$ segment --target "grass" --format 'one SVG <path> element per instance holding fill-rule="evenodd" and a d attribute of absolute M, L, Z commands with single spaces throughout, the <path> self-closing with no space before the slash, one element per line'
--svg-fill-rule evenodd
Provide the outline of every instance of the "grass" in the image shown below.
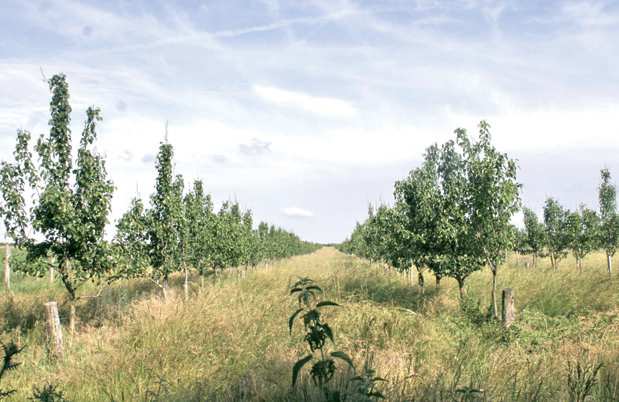
<path fill-rule="evenodd" d="M 56 383 L 72 401 L 288 401 L 321 400 L 305 376 L 296 390 L 290 387 L 292 364 L 305 353 L 299 327 L 289 336 L 286 321 L 295 306 L 287 294 L 287 285 L 299 276 L 308 276 L 321 284 L 328 298 L 344 305 L 342 309 L 330 309 L 325 318 L 335 331 L 337 349 L 348 352 L 360 368 L 369 352 L 379 375 L 390 380 L 381 387 L 390 401 L 490 400 L 495 401 L 578 400 L 577 394 L 596 363 L 604 363 L 589 392 L 593 401 L 619 400 L 619 278 L 608 279 L 602 254 L 586 258 L 584 274 L 577 273 L 573 259 L 564 260 L 556 273 L 542 260 L 537 268 L 526 268 L 522 257 L 513 256 L 499 272 L 499 288 L 514 288 L 519 320 L 508 330 L 486 318 L 491 276 L 487 270 L 472 275 L 467 282 L 467 299 L 464 310 L 460 309 L 456 282 L 445 278 L 438 290 L 428 274 L 424 293 L 404 276 L 326 247 L 314 253 L 282 261 L 252 272 L 242 279 L 232 275 L 207 280 L 203 288 L 194 277 L 190 302 L 183 302 L 179 282 L 175 283 L 179 293 L 164 303 L 151 283 L 139 280 L 116 282 L 95 299 L 90 299 L 79 306 L 80 329 L 74 337 L 65 334 L 66 357 L 60 362 L 48 361 L 44 346 L 43 302 L 52 299 L 60 301 L 63 322 L 68 314 L 60 284 L 49 285 L 46 279 L 14 277 L 14 297 L 0 292 L 0 339 L 18 338 L 27 347 L 18 359 L 24 363 L 17 371 L 9 373 L 5 386 L 19 389 L 15 400 L 27 400 L 34 386 Z M 466 399 L 466 389 L 480 389 L 484 391 Z"/>

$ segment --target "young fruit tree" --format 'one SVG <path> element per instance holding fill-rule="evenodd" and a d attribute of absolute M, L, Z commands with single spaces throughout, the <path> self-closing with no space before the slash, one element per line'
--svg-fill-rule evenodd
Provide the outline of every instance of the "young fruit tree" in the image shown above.
<path fill-rule="evenodd" d="M 75 326 L 75 303 L 79 298 L 78 289 L 85 281 L 99 278 L 109 270 L 112 260 L 109 246 L 104 240 L 104 230 L 107 223 L 114 186 L 108 178 L 103 157 L 92 150 L 96 137 L 96 124 L 101 120 L 99 108 L 89 107 L 86 112 L 87 117 L 74 166 L 71 151 L 71 143 L 69 90 L 65 75 L 54 75 L 48 82 L 53 96 L 50 105 L 51 116 L 49 136 L 40 136 L 35 148 L 39 158 L 38 166 L 33 163 L 29 149 L 30 134 L 25 131 L 18 132 L 14 164 L 3 163 L 0 178 L 3 201 L 2 213 L 9 234 L 18 246 L 24 249 L 32 268 L 51 264 L 59 276 L 68 294 L 70 302 L 70 328 L 73 333 Z M 27 207 L 26 198 L 31 198 L 31 206 Z M 32 196 L 25 193 L 32 189 Z"/>
<path fill-rule="evenodd" d="M 492 275 L 492 289 L 491 294 L 494 319 L 498 318 L 496 283 L 498 268 L 505 260 L 507 251 L 512 249 L 515 241 L 515 233 L 512 229 L 511 219 L 520 206 L 519 191 L 521 186 L 517 181 L 517 168 L 515 160 L 509 158 L 507 154 L 498 152 L 491 143 L 490 126 L 487 122 L 481 121 L 479 127 L 478 142 L 470 143 L 467 137 L 463 136 L 460 140 L 466 162 L 465 167 L 469 189 L 467 197 L 470 201 L 471 225 L 474 238 L 473 245 L 476 246 L 475 254 L 482 256 L 491 269 Z"/>
<path fill-rule="evenodd" d="M 583 259 L 596 248 L 598 240 L 599 219 L 595 211 L 589 209 L 581 205 L 578 210 L 570 213 L 567 218 L 567 228 L 569 240 L 569 246 L 577 262 L 577 266 L 580 272 L 582 272 Z"/>
<path fill-rule="evenodd" d="M 549 198 L 545 201 L 544 210 L 544 221 L 546 232 L 546 243 L 552 266 L 556 271 L 558 267 L 560 260 L 566 257 L 569 246 L 569 238 L 567 228 L 567 222 L 569 211 L 564 209 L 554 198 Z"/>
<path fill-rule="evenodd" d="M 545 227 L 538 219 L 537 215 L 530 209 L 525 207 L 523 210 L 524 220 L 525 240 L 526 250 L 533 256 L 533 267 L 536 267 L 537 262 L 537 258 L 541 256 L 544 250 L 545 242 Z"/>
<path fill-rule="evenodd" d="M 412 171 L 407 178 L 395 184 L 396 205 L 400 206 L 406 217 L 410 255 L 415 265 L 425 265 L 434 271 L 437 279 L 448 275 L 458 281 L 461 298 L 464 298 L 464 284 L 467 277 L 486 263 L 490 265 L 493 275 L 492 299 L 496 317 L 496 276 L 498 268 L 513 245 L 513 231 L 509 221 L 519 207 L 519 185 L 516 180 L 516 163 L 505 154 L 499 152 L 492 146 L 488 123 L 481 121 L 478 141 L 471 142 L 464 129 L 456 129 L 456 139 L 439 146 L 434 145 L 427 149 L 422 166 Z"/>
<path fill-rule="evenodd" d="M 116 233 L 113 244 L 116 260 L 114 271 L 116 277 L 128 278 L 139 277 L 143 275 L 150 266 L 149 251 L 148 224 L 146 213 L 142 200 L 138 198 L 135 198 L 131 201 L 129 209 L 118 221 L 116 227 Z"/>
<path fill-rule="evenodd" d="M 181 176 L 174 177 L 172 161 L 173 157 L 173 146 L 166 141 L 160 144 L 156 165 L 157 173 L 155 189 L 155 193 L 151 195 L 151 207 L 146 213 L 148 243 L 148 253 L 150 261 L 149 279 L 162 289 L 163 299 L 167 298 L 169 283 L 169 278 L 172 273 L 181 269 L 186 249 L 184 206 L 182 197 L 183 181 Z"/>
<path fill-rule="evenodd" d="M 187 251 L 187 263 L 199 272 L 202 276 L 206 274 L 211 263 L 211 251 L 213 239 L 211 238 L 209 230 L 209 221 L 213 216 L 213 208 L 210 195 L 205 193 L 203 184 L 201 180 L 195 180 L 192 189 L 184 198 L 188 240 Z"/>
<path fill-rule="evenodd" d="M 617 213 L 616 192 L 616 187 L 611 181 L 611 175 L 608 169 L 601 169 L 601 183 L 599 189 L 600 230 L 599 233 L 599 246 L 605 250 L 607 258 L 607 269 L 609 277 L 612 275 L 612 258 L 616 251 L 619 240 L 619 217 Z"/>

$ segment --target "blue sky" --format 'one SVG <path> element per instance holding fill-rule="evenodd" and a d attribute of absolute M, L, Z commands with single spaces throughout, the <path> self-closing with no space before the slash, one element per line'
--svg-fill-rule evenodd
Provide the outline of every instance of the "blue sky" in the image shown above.
<path fill-rule="evenodd" d="M 112 214 L 117 219 L 137 191 L 145 198 L 151 193 L 154 177 L 154 155 L 169 120 L 169 137 L 176 150 L 177 169 L 188 181 L 201 176 L 217 202 L 236 198 L 257 217 L 293 230 L 306 239 L 321 241 L 341 241 L 366 214 L 368 202 L 390 201 L 394 182 L 415 167 L 428 144 L 449 139 L 457 126 L 474 131 L 479 120 L 489 120 L 497 147 L 519 159 L 524 202 L 539 212 L 546 196 L 555 196 L 570 209 L 583 202 L 596 207 L 599 169 L 605 166 L 619 176 L 619 1 L 379 1 L 146 1 L 3 1 L 0 5 L 0 159 L 9 157 L 17 128 L 30 129 L 35 135 L 47 130 L 49 92 L 41 76 L 62 72 L 68 75 L 74 109 L 74 135 L 77 139 L 87 106 L 94 104 L 103 108 L 99 147 L 107 155 L 110 174 L 117 187 Z"/>

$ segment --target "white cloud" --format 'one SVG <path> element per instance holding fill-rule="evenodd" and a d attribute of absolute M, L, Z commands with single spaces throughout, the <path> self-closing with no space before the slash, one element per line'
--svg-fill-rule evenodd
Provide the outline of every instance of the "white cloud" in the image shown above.
<path fill-rule="evenodd" d="M 279 106 L 290 107 L 327 117 L 343 118 L 354 117 L 357 113 L 356 108 L 348 102 L 337 98 L 313 96 L 305 93 L 286 90 L 269 86 L 255 85 L 253 88 L 255 94 L 262 99 Z"/>
<path fill-rule="evenodd" d="M 302 218 L 309 218 L 314 216 L 314 214 L 310 211 L 302 208 L 296 207 L 287 207 L 282 210 L 283 214 L 289 217 Z"/>

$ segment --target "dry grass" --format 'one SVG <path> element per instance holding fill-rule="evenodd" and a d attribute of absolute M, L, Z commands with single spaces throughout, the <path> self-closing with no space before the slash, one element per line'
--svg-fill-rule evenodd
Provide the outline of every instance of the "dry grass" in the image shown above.
<path fill-rule="evenodd" d="M 163 302 L 147 282 L 131 281 L 115 284 L 97 300 L 80 306 L 81 328 L 74 338 L 67 336 L 67 358 L 56 363 L 47 360 L 43 342 L 42 303 L 49 298 L 63 298 L 59 288 L 48 289 L 44 280 L 36 285 L 18 284 L 12 303 L 4 293 L 0 293 L 0 326 L 3 340 L 15 336 L 18 325 L 21 339 L 27 348 L 20 358 L 24 365 L 9 377 L 6 385 L 19 390 L 16 400 L 26 400 L 33 386 L 50 382 L 59 385 L 73 401 L 147 401 L 320 400 L 318 395 L 306 381 L 294 391 L 290 387 L 291 366 L 304 352 L 300 331 L 287 334 L 287 318 L 294 306 L 287 294 L 287 285 L 298 276 L 308 276 L 322 284 L 328 297 L 345 305 L 342 309 L 331 309 L 325 318 L 335 330 L 337 348 L 348 352 L 360 368 L 368 350 L 373 354 L 376 371 L 390 381 L 382 387 L 390 400 L 463 400 L 458 388 L 469 387 L 485 390 L 478 400 L 507 401 L 544 400 L 569 400 L 567 361 L 604 362 L 591 400 L 618 400 L 619 396 L 619 279 L 607 280 L 603 256 L 595 255 L 585 261 L 586 271 L 579 275 L 572 260 L 565 260 L 557 273 L 544 264 L 535 269 L 524 268 L 522 259 L 514 257 L 499 274 L 499 286 L 515 288 L 519 321 L 507 331 L 484 317 L 489 301 L 490 272 L 478 272 L 468 280 L 469 299 L 465 313 L 460 310 L 455 282 L 445 279 L 439 291 L 428 278 L 425 294 L 401 275 L 327 248 L 310 255 L 297 257 L 248 273 L 245 279 L 230 277 L 209 280 L 202 288 L 195 279 L 191 300 L 185 304 L 179 296 Z"/>

